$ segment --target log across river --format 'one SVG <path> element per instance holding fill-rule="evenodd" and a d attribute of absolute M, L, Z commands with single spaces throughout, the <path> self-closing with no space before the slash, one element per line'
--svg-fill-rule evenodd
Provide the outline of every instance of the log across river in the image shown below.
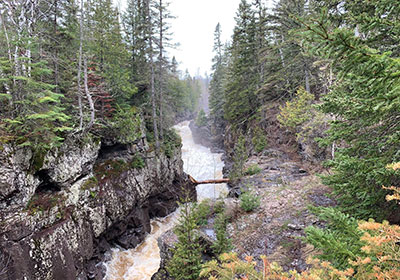
<path fill-rule="evenodd" d="M 175 212 L 168 217 L 151 221 L 152 231 L 140 245 L 134 249 L 128 250 L 117 248 L 113 250 L 111 261 L 106 264 L 107 271 L 105 280 L 150 280 L 152 275 L 158 270 L 160 262 L 159 247 L 158 249 L 157 238 L 174 226 L 179 213 Z M 184 171 L 189 174 L 193 184 L 196 184 L 197 196 L 199 201 L 209 198 L 211 199 L 226 195 L 228 191 L 226 184 L 230 179 L 223 179 L 222 170 L 224 164 L 221 159 L 222 154 L 212 153 L 209 148 L 194 143 L 188 120 L 175 126 L 176 129 L 182 139 L 182 157 L 184 164 Z"/>

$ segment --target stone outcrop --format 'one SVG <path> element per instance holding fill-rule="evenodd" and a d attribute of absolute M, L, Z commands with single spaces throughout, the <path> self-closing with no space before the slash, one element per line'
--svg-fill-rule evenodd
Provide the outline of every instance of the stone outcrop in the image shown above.
<path fill-rule="evenodd" d="M 224 151 L 223 141 L 221 139 L 221 135 L 219 134 L 214 134 L 212 133 L 212 129 L 210 124 L 206 124 L 208 125 L 200 127 L 196 125 L 195 121 L 192 120 L 189 125 L 189 126 L 191 130 L 194 142 L 203 146 L 210 148 L 212 152 L 217 153 L 223 153 Z"/>
<path fill-rule="evenodd" d="M 172 212 L 177 206 L 177 202 L 185 191 L 184 186 L 190 188 L 189 192 L 194 195 L 194 186 L 187 183 L 187 178 L 182 169 L 180 149 L 176 149 L 171 157 L 161 155 L 158 159 L 150 148 L 143 133 L 135 143 L 127 144 L 104 142 L 92 136 L 74 139 L 67 139 L 62 146 L 44 155 L 41 162 L 34 162 L 30 149 L 7 146 L 0 146 L 0 279 L 104 279 L 104 255 L 113 246 L 118 245 L 125 248 L 135 247 L 150 230 L 150 218 L 157 216 L 164 216 Z"/>

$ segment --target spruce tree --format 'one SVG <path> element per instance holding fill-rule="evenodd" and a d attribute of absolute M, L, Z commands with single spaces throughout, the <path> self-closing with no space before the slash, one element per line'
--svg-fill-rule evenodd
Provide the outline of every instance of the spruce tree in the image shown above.
<path fill-rule="evenodd" d="M 224 59 L 224 47 L 221 41 L 221 27 L 219 23 L 218 23 L 215 29 L 214 36 L 214 45 L 213 50 L 215 55 L 213 59 L 213 63 L 212 68 L 213 71 L 209 89 L 210 91 L 209 103 L 210 113 L 213 125 L 215 128 L 223 126 L 224 120 L 224 110 L 225 96 L 224 83 L 226 72 L 226 67 Z"/>
<path fill-rule="evenodd" d="M 179 223 L 174 232 L 177 236 L 178 240 L 173 251 L 173 256 L 167 264 L 167 270 L 170 276 L 177 280 L 195 280 L 199 279 L 199 275 L 202 267 L 202 248 L 201 248 L 198 235 L 195 230 L 198 229 L 197 220 L 194 210 L 194 204 L 184 203 L 186 204 L 181 205 L 181 209 Z"/>
<path fill-rule="evenodd" d="M 329 131 L 329 137 L 323 140 L 326 144 L 341 143 L 334 159 L 328 163 L 335 173 L 325 178 L 325 183 L 333 186 L 343 209 L 358 217 L 365 218 L 373 217 L 381 219 L 391 210 L 385 201 L 385 191 L 381 189 L 381 185 L 391 185 L 395 183 L 395 179 L 385 167 L 388 163 L 399 161 L 399 136 L 400 126 L 398 121 L 400 98 L 399 92 L 400 82 L 398 75 L 400 68 L 398 56 L 392 52 L 373 48 L 375 41 L 372 45 L 369 36 L 362 36 L 351 28 L 333 25 L 325 10 L 318 19 L 311 23 L 303 22 L 306 30 L 304 36 L 314 53 L 335 62 L 332 67 L 337 75 L 337 82 L 333 87 L 323 98 L 323 103 L 320 108 L 326 113 L 336 114 L 337 118 L 332 122 Z M 380 0 L 375 2 L 373 16 L 365 20 L 365 14 L 353 13 L 350 9 L 348 17 L 359 23 L 358 27 L 359 31 L 369 30 L 373 38 L 380 38 L 385 29 L 381 29 L 382 22 L 392 26 L 393 37 L 400 34 L 399 21 L 386 22 L 383 18 L 397 18 L 400 12 L 400 4 L 392 1 Z"/>
<path fill-rule="evenodd" d="M 227 77 L 229 80 L 226 90 L 226 97 L 224 109 L 225 119 L 232 124 L 239 127 L 246 127 L 247 121 L 257 110 L 259 106 L 256 95 L 258 77 L 256 65 L 257 59 L 257 49 L 255 17 L 251 6 L 246 0 L 242 0 L 239 6 L 236 18 L 236 25 L 234 29 L 234 33 L 232 39 L 232 44 L 230 48 L 231 60 L 229 64 Z"/>

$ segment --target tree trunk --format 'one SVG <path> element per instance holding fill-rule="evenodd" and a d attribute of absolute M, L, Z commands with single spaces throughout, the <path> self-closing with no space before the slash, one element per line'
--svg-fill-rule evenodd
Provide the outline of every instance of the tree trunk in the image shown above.
<path fill-rule="evenodd" d="M 305 68 L 305 82 L 306 90 L 309 94 L 310 92 L 310 85 L 309 76 L 309 72 L 307 68 Z"/>
<path fill-rule="evenodd" d="M 88 83 L 87 64 L 87 59 L 85 56 L 84 61 L 84 85 L 86 97 L 88 99 L 90 110 L 91 115 L 90 116 L 90 121 L 86 129 L 86 130 L 90 130 L 92 127 L 94 123 L 95 117 L 95 110 L 93 100 L 88 88 Z"/>
<path fill-rule="evenodd" d="M 209 180 L 199 181 L 195 180 L 192 176 L 189 175 L 189 178 L 192 183 L 196 185 L 205 184 L 212 184 L 229 183 L 230 181 L 231 180 L 227 178 L 219 179 Z"/>
<path fill-rule="evenodd" d="M 159 42 L 159 123 L 160 135 L 160 139 L 163 139 L 163 13 L 162 0 L 160 0 L 159 3 L 159 32 L 160 30 L 159 37 L 160 35 Z"/>
<path fill-rule="evenodd" d="M 78 96 L 79 116 L 80 120 L 79 125 L 79 130 L 83 130 L 83 115 L 82 98 L 81 77 L 82 62 L 83 48 L 83 0 L 81 0 L 80 6 L 81 4 L 80 10 L 81 14 L 80 15 L 80 37 L 79 54 L 78 65 L 77 82 Z"/>
<path fill-rule="evenodd" d="M 156 151 L 157 157 L 160 153 L 160 147 L 157 117 L 157 113 L 156 98 L 157 100 L 155 89 L 155 72 L 154 68 L 153 47 L 153 38 L 152 23 L 150 9 L 150 0 L 147 0 L 146 6 L 147 12 L 147 22 L 148 26 L 147 27 L 149 42 L 149 49 L 150 67 L 151 73 L 150 82 L 151 90 L 152 108 L 153 126 L 156 149 Z"/>

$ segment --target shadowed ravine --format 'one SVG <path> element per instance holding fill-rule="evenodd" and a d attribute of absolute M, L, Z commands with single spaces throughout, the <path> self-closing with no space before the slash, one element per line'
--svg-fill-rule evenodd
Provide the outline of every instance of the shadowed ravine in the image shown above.
<path fill-rule="evenodd" d="M 152 232 L 146 238 L 143 243 L 134 249 L 128 250 L 124 250 L 117 248 L 113 250 L 112 256 L 112 260 L 106 264 L 107 268 L 106 280 L 113 280 L 121 279 L 128 280 L 142 280 L 151 279 L 151 276 L 158 270 L 160 262 L 160 256 L 157 242 L 157 238 L 173 227 L 177 219 L 179 209 L 177 211 L 165 218 L 161 219 L 153 220 L 151 224 L 152 228 Z M 224 165 L 221 159 L 222 154 L 211 153 L 210 149 L 194 143 L 191 131 L 189 127 L 189 121 L 185 121 L 175 126 L 175 128 L 181 137 L 183 145 L 182 148 L 182 158 L 184 162 L 184 171 L 189 174 L 196 180 L 222 179 L 222 169 Z M 205 184 L 197 186 L 197 196 L 199 201 L 208 198 L 216 198 L 227 193 L 227 188 L 226 184 Z"/>

